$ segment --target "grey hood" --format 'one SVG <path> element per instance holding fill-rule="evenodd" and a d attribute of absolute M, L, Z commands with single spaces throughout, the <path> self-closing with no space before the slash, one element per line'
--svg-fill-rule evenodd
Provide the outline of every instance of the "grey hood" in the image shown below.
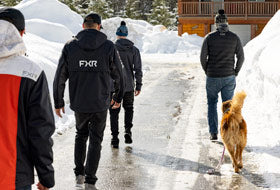
<path fill-rule="evenodd" d="M 23 41 L 21 36 L 20 36 L 19 32 L 13 24 L 4 20 L 0 20 L 0 59 L 14 55 L 21 55 L 25 54 L 26 50 L 26 48 Z"/>

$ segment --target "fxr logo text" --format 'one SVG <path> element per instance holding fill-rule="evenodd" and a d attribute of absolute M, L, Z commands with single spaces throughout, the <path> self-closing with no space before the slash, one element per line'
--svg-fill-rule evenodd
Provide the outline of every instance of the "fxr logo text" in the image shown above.
<path fill-rule="evenodd" d="M 95 60 L 88 60 L 90 61 L 84 60 L 80 60 L 79 62 L 79 66 L 82 67 L 97 67 L 97 61 Z"/>

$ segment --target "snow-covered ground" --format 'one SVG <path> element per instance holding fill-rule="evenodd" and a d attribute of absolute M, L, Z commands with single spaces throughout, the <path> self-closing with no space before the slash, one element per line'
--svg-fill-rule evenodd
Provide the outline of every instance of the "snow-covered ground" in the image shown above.
<path fill-rule="evenodd" d="M 280 130 L 280 111 L 279 107 L 280 103 L 280 63 L 279 65 L 280 56 L 279 52 L 280 46 L 280 12 L 279 10 L 266 26 L 261 34 L 246 45 L 245 49 L 245 62 L 237 79 L 237 90 L 243 89 L 247 92 L 247 96 L 244 106 L 243 113 L 248 125 L 248 146 L 255 154 L 255 158 L 258 162 L 259 169 L 259 173 L 263 174 L 271 188 L 280 189 L 279 179 L 280 173 Z M 42 67 L 46 72 L 49 83 L 49 88 L 52 94 L 52 85 L 55 72 L 59 57 L 64 44 L 81 30 L 83 18 L 72 11 L 68 7 L 56 0 L 23 0 L 16 8 L 20 9 L 26 17 L 26 35 L 24 35 L 24 40 L 27 45 L 28 52 L 28 56 Z M 154 26 L 144 21 L 125 19 L 129 32 L 128 38 L 131 39 L 140 50 L 142 55 L 143 65 L 144 72 L 149 72 L 152 65 L 164 62 L 172 63 L 176 64 L 190 62 L 199 64 L 199 55 L 203 38 L 193 35 L 184 34 L 182 37 L 177 36 L 177 32 L 165 30 L 163 26 Z M 70 127 L 74 127 L 74 118 L 73 113 L 67 104 L 66 109 L 66 114 L 62 119 L 56 118 L 57 133 L 61 134 Z M 105 20 L 102 23 L 104 28 L 103 32 L 107 34 L 110 40 L 115 41 L 115 32 L 122 19 L 117 17 Z M 66 103 L 70 103 L 69 102 L 66 89 Z"/>

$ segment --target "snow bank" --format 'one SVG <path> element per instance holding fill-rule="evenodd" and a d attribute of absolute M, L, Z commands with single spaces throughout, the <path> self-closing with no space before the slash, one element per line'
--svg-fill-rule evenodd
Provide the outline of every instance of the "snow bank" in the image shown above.
<path fill-rule="evenodd" d="M 280 56 L 279 52 L 280 46 L 280 12 L 279 10 L 266 26 L 261 34 L 246 45 L 244 49 L 245 53 L 245 62 L 238 78 L 238 88 L 243 89 L 247 92 L 248 96 L 245 103 L 244 110 L 244 114 L 247 118 L 249 135 L 248 140 L 249 145 L 254 146 L 274 146 L 280 143 L 280 130 L 279 126 L 280 120 L 280 111 L 279 107 L 280 103 L 280 63 L 279 65 Z"/>
<path fill-rule="evenodd" d="M 73 35 L 73 33 L 64 25 L 56 23 L 52 23 L 44 20 L 38 19 L 30 19 L 26 21 L 26 32 L 28 33 L 32 33 L 41 37 L 49 41 L 57 42 L 62 43 L 69 41 Z"/>
<path fill-rule="evenodd" d="M 196 35 L 188 35 L 186 32 L 182 37 L 178 36 L 178 31 L 168 31 L 164 26 L 160 25 L 153 26 L 147 22 L 143 21 L 128 19 L 130 18 L 123 19 L 119 17 L 109 18 L 111 19 L 104 20 L 102 24 L 104 28 L 103 32 L 107 35 L 109 40 L 116 41 L 116 31 L 119 26 L 121 21 L 124 20 L 128 28 L 129 36 L 128 34 L 128 39 L 132 40 L 142 53 L 165 53 L 169 54 L 187 52 L 192 54 L 192 53 L 196 54 L 200 51 L 203 40 L 204 39 Z"/>
<path fill-rule="evenodd" d="M 280 103 L 280 63 L 279 65 L 280 56 L 279 52 L 280 46 L 280 11 L 278 11 L 265 27 L 260 35 L 248 43 L 245 47 L 245 62 L 238 78 L 238 89 L 245 89 L 248 95 L 245 101 L 243 113 L 248 125 L 248 145 L 252 151 L 258 155 L 256 159 L 259 164 L 259 173 L 263 174 L 266 181 L 272 189 L 280 189 L 278 177 L 280 172 L 280 168 L 275 166 L 280 166 L 280 154 L 279 150 L 280 144 L 280 111 L 279 107 Z"/>
<path fill-rule="evenodd" d="M 57 0 L 22 0 L 15 8 L 19 9 L 24 14 L 26 21 L 26 29 L 27 31 L 38 35 L 43 38 L 50 40 L 53 40 L 53 38 L 45 38 L 47 33 L 51 35 L 58 32 L 58 35 L 56 41 L 63 41 L 59 39 L 65 31 L 65 36 L 63 39 L 69 36 L 69 32 L 71 31 L 71 35 L 73 35 L 80 31 L 82 27 L 82 21 L 83 21 L 82 17 L 73 11 L 67 6 Z M 56 25 L 57 29 L 55 31 L 54 29 Z M 33 20 L 29 22 L 30 18 Z M 63 43 L 67 41 L 66 39 Z M 68 28 L 68 31 L 65 30 Z M 42 35 L 39 34 L 42 33 Z"/>
<path fill-rule="evenodd" d="M 28 33 L 22 37 L 27 47 L 27 56 L 44 69 L 45 72 L 49 83 L 49 87 L 52 94 L 52 84 L 54 77 L 57 65 L 58 60 L 61 53 L 61 50 L 63 46 L 63 44 L 48 41 L 35 35 L 30 33 Z"/>
<path fill-rule="evenodd" d="M 40 37 L 30 33 L 28 33 L 22 37 L 27 47 L 27 55 L 28 57 L 42 68 L 43 68 L 46 75 L 47 76 L 48 84 L 50 92 L 50 96 L 52 97 L 53 91 L 53 82 L 57 66 L 58 60 L 59 58 L 64 44 L 60 43 L 51 42 L 44 39 Z M 73 113 L 70 109 L 69 106 L 66 106 L 66 113 L 67 114 L 63 115 L 63 119 L 59 119 L 56 115 L 55 117 L 56 121 L 56 128 L 57 126 L 56 133 L 60 134 L 64 131 L 70 127 L 74 126 L 75 122 Z M 68 87 L 66 87 L 65 94 L 65 103 L 69 103 Z M 53 98 L 51 98 L 51 101 L 53 101 Z"/>

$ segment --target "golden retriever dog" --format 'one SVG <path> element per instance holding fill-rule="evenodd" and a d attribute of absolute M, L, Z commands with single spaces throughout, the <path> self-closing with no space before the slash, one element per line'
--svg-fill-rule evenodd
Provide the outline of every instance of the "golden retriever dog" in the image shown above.
<path fill-rule="evenodd" d="M 222 107 L 223 115 L 221 123 L 221 135 L 224 145 L 228 151 L 230 155 L 234 169 L 234 170 L 237 174 L 242 167 L 243 169 L 242 157 L 242 153 L 246 145 L 247 141 L 247 126 L 245 121 L 241 113 L 241 108 L 242 110 L 244 100 L 246 97 L 246 93 L 243 91 L 235 94 L 232 100 L 230 100 L 223 102 Z"/>

